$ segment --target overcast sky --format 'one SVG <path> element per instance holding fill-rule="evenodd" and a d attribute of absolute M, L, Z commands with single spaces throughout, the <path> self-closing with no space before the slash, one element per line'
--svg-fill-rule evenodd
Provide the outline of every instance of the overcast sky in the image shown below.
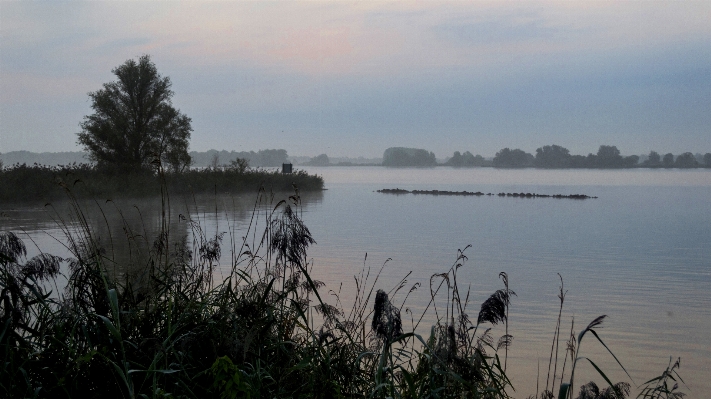
<path fill-rule="evenodd" d="M 379 156 L 390 146 L 424 147 L 443 159 L 457 149 L 490 156 L 503 147 L 520 148 L 530 152 L 545 144 L 560 144 L 578 155 L 596 151 L 600 144 L 616 145 L 626 155 L 650 152 L 711 152 L 711 1 L 689 2 L 492 3 L 476 2 L 307 2 L 14 2 L 0 1 L 0 151 L 73 151 L 82 149 L 75 143 L 80 121 L 92 111 L 86 94 L 115 79 L 110 71 L 130 58 L 149 53 L 162 75 L 171 77 L 175 94 L 172 104 L 193 119 L 190 150 L 254 150 L 283 147 L 290 155 Z"/>

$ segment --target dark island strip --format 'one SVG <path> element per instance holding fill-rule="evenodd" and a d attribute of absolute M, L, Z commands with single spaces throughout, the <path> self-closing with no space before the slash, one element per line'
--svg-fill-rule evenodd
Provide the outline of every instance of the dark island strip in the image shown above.
<path fill-rule="evenodd" d="M 557 194 L 553 195 L 529 193 L 500 193 L 496 194 L 490 193 L 462 191 L 430 190 L 412 190 L 412 191 L 396 188 L 394 189 L 386 189 L 376 190 L 380 193 L 391 194 L 414 194 L 455 196 L 492 196 L 507 197 L 530 198 L 545 198 L 568 199 L 576 199 L 580 200 L 585 199 L 594 199 L 599 197 L 580 194 L 573 194 L 567 195 Z"/>

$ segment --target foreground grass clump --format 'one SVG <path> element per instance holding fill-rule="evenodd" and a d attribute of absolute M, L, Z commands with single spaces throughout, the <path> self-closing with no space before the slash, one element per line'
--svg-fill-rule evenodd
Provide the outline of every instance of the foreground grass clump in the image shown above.
<path fill-rule="evenodd" d="M 65 191 L 62 185 L 70 187 L 81 185 L 84 190 L 75 190 L 76 195 L 97 196 L 103 198 L 157 196 L 161 195 L 161 182 L 165 181 L 170 189 L 169 193 L 173 195 L 222 192 L 234 193 L 247 192 L 255 192 L 261 187 L 267 187 L 274 191 L 292 191 L 294 184 L 304 191 L 323 190 L 323 178 L 300 171 L 290 174 L 283 174 L 276 170 L 240 168 L 231 168 L 192 170 L 176 173 L 159 173 L 149 170 L 118 171 L 98 169 L 90 164 L 75 164 L 54 167 L 39 165 L 16 164 L 0 170 L 0 202 L 44 202 L 57 200 L 65 197 Z"/>
<path fill-rule="evenodd" d="M 508 277 L 502 272 L 503 287 L 484 299 L 479 309 L 471 309 L 470 291 L 460 292 L 456 272 L 467 260 L 462 250 L 448 271 L 431 276 L 429 309 L 435 313 L 437 321 L 426 338 L 416 333 L 422 319 L 412 316 L 409 328 L 402 311 L 407 298 L 419 285 L 406 289 L 405 280 L 389 291 L 377 289 L 378 276 L 365 267 L 355 277 L 357 295 L 351 305 L 324 302 L 323 283 L 313 279 L 306 251 L 315 241 L 300 217 L 299 194 L 274 204 L 273 197 L 262 191 L 244 238 L 235 237 L 236 230 L 209 235 L 199 222 L 181 217 L 192 231 L 190 246 L 186 236 L 174 238 L 165 218 L 143 269 L 130 273 L 116 273 L 115 259 L 101 246 L 82 209 L 74 201 L 71 220 L 62 225 L 71 257 L 67 260 L 45 253 L 29 259 L 22 239 L 10 232 L 0 233 L 0 324 L 0 349 L 4 360 L 0 366 L 0 397 L 191 398 L 283 397 L 324 398 L 510 398 L 514 388 L 506 375 L 508 349 L 512 338 L 507 332 L 496 340 L 490 326 L 507 325 L 509 304 L 514 293 L 508 286 Z M 579 359 L 579 342 L 603 320 L 597 318 L 578 337 L 578 349 L 573 341 L 573 371 Z M 233 253 L 227 270 L 218 263 L 227 248 Z M 608 397 L 624 397 L 624 384 L 613 389 Z M 145 235 L 127 234 L 127 240 L 148 240 Z M 60 277 L 66 277 L 66 288 L 58 289 Z M 569 389 L 559 398 L 574 397 Z"/>
<path fill-rule="evenodd" d="M 113 275 L 113 259 L 100 246 L 80 207 L 73 207 L 73 221 L 64 225 L 71 260 L 45 254 L 28 260 L 23 240 L 8 231 L 0 236 L 2 271 L 2 332 L 0 346 L 5 360 L 0 367 L 0 392 L 7 397 L 342 397 L 462 397 L 506 397 L 509 384 L 489 334 L 476 332 L 480 324 L 501 322 L 506 316 L 500 311 L 508 306 L 507 291 L 485 307 L 474 325 L 466 316 L 455 285 L 457 265 L 439 276 L 439 287 L 450 299 L 441 307 L 431 304 L 443 317 L 426 340 L 413 332 L 404 333 L 400 310 L 391 300 L 404 283 L 389 292 L 376 289 L 369 271 L 364 268 L 356 278 L 358 295 L 352 306 L 345 310 L 339 300 L 334 306 L 323 301 L 319 289 L 324 284 L 311 278 L 305 250 L 315 242 L 300 217 L 298 195 L 268 208 L 256 207 L 248 235 L 234 248 L 233 263 L 224 280 L 215 281 L 217 263 L 222 254 L 224 234 L 208 236 L 197 222 L 186 219 L 194 236 L 193 244 L 170 245 L 170 232 L 165 230 L 154 240 L 146 269 L 133 274 Z M 54 294 L 63 264 L 67 264 L 67 283 L 61 295 Z M 254 230 L 263 222 L 264 232 Z M 146 238 L 134 235 L 128 239 L 138 240 Z"/>

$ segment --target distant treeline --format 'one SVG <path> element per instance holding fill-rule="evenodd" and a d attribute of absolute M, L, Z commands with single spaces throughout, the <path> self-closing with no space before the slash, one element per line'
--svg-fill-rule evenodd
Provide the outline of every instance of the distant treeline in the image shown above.
<path fill-rule="evenodd" d="M 537 149 L 535 156 L 522 150 L 505 148 L 497 152 L 492 162 L 493 167 L 514 168 L 532 167 L 553 169 L 566 168 L 588 168 L 611 169 L 645 167 L 650 168 L 688 168 L 711 167 L 711 153 L 694 155 L 691 151 L 675 156 L 670 152 L 663 156 L 652 150 L 641 163 L 639 155 L 622 156 L 617 146 L 601 145 L 596 154 L 589 153 L 587 156 L 570 154 L 568 149 L 557 145 L 547 145 Z"/>
<path fill-rule="evenodd" d="M 530 167 L 551 169 L 572 168 L 610 169 L 633 168 L 711 168 L 711 152 L 704 155 L 687 152 L 676 156 L 671 153 L 661 155 L 655 151 L 651 151 L 648 155 L 638 155 L 622 156 L 617 146 L 601 145 L 596 154 L 580 155 L 571 155 L 568 149 L 557 145 L 547 145 L 537 149 L 535 155 L 519 149 L 504 148 L 495 154 L 494 159 L 488 160 L 480 155 L 474 155 L 468 151 L 461 153 L 457 151 L 443 163 L 436 162 L 434 153 L 421 149 L 398 147 L 392 147 L 385 150 L 382 166 L 419 167 L 435 166 L 472 167 L 522 168 Z"/>
<path fill-rule="evenodd" d="M 456 151 L 442 163 L 438 163 L 433 152 L 423 149 L 400 147 L 392 147 L 385 150 L 382 160 L 375 158 L 330 158 L 325 153 L 314 157 L 289 157 L 285 149 L 271 149 L 255 151 L 223 151 L 189 152 L 192 159 L 191 166 L 199 168 L 212 167 L 227 167 L 238 159 L 248 161 L 248 167 L 278 167 L 288 162 L 311 166 L 334 166 L 379 165 L 395 167 L 432 167 L 437 166 L 472 167 L 525 168 L 529 167 L 553 169 L 572 168 L 711 168 L 711 153 L 704 154 L 687 152 L 676 155 L 669 153 L 662 155 L 654 150 L 645 155 L 622 156 L 617 146 L 601 145 L 596 154 L 580 155 L 572 155 L 567 148 L 556 145 L 547 145 L 536 149 L 535 155 L 519 149 L 502 148 L 492 159 L 473 154 L 469 151 Z M 0 154 L 0 168 L 4 165 L 8 167 L 19 164 L 52 166 L 88 163 L 88 158 L 84 152 L 33 153 L 28 151 L 14 151 Z"/>

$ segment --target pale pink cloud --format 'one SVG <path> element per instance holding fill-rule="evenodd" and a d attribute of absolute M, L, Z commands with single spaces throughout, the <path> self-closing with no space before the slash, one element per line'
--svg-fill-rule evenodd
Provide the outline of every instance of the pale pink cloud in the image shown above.
<path fill-rule="evenodd" d="M 26 46 L 50 38 L 53 30 L 91 32 L 62 53 L 80 57 L 103 45 L 129 38 L 144 38 L 145 42 L 134 44 L 100 56 L 102 64 L 146 52 L 183 65 L 206 66 L 247 66 L 314 75 L 331 74 L 380 74 L 407 73 L 419 68 L 428 69 L 451 66 L 476 68 L 497 67 L 502 62 L 529 55 L 562 54 L 579 51 L 645 46 L 711 36 L 711 26 L 708 22 L 711 6 L 709 2 L 662 3 L 608 2 L 372 2 L 288 2 L 266 3 L 242 2 L 94 3 L 80 7 L 47 26 L 26 13 L 21 18 L 5 21 L 4 37 Z M 555 37 L 530 37 L 523 41 L 453 42 L 437 35 L 437 29 L 448 26 L 486 24 L 492 20 L 509 29 L 531 25 L 541 29 L 559 30 L 561 34 Z"/>

